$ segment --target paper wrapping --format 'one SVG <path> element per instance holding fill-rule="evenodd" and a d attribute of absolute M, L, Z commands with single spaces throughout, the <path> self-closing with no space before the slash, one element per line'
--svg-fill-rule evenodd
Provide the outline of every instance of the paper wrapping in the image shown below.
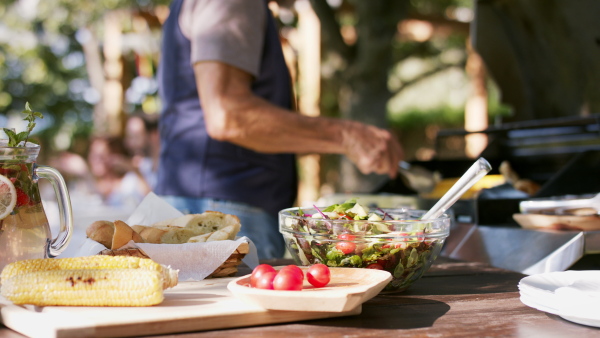
<path fill-rule="evenodd" d="M 131 248 L 140 247 L 152 260 L 179 270 L 179 281 L 185 281 L 202 280 L 208 276 L 226 261 L 242 242 L 249 242 L 249 252 L 242 261 L 252 269 L 259 264 L 256 247 L 248 237 L 239 237 L 234 240 L 226 240 L 198 243 L 166 244 L 135 243 L 131 240 L 124 248 Z M 182 213 L 153 193 L 149 193 L 125 222 L 129 225 L 144 225 L 148 226 L 159 221 L 183 216 Z M 107 249 L 101 244 L 86 237 L 78 251 L 78 256 L 85 256 L 97 254 L 101 251 Z"/>

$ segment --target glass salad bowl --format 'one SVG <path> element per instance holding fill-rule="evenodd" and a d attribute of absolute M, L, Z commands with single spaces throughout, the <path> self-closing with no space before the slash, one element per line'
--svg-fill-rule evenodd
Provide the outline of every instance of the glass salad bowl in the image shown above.
<path fill-rule="evenodd" d="M 426 211 L 401 208 L 397 209 L 370 209 L 352 200 L 341 204 L 337 204 L 324 208 L 290 208 L 279 211 L 279 226 L 287 247 L 296 263 L 300 265 L 307 265 L 322 263 L 332 267 L 348 267 L 386 270 L 391 273 L 393 278 L 381 293 L 401 292 L 405 290 L 427 271 L 440 252 L 450 229 L 450 218 L 446 215 L 430 220 L 423 221 L 419 219 Z"/>

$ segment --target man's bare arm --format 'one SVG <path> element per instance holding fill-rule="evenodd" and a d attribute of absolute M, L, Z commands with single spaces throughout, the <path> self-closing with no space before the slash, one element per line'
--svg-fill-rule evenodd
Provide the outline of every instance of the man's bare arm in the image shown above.
<path fill-rule="evenodd" d="M 361 172 L 385 174 L 395 177 L 398 163 L 403 155 L 401 146 L 388 131 L 354 121 L 329 118 L 304 116 L 276 106 L 253 94 L 251 90 L 252 75 L 221 62 L 200 62 L 193 65 L 199 94 L 204 109 L 207 131 L 212 138 L 233 143 L 259 152 L 270 153 L 326 153 L 343 154 L 356 164 Z"/>

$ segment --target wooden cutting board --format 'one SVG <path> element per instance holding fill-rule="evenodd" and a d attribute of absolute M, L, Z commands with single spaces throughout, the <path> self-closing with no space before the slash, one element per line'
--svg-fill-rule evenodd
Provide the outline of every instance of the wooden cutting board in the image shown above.
<path fill-rule="evenodd" d="M 22 334 L 32 337 L 120 337 L 220 329 L 299 321 L 360 314 L 361 306 L 346 312 L 311 312 L 266 310 L 255 305 L 246 303 L 232 295 L 227 289 L 227 284 L 235 278 L 206 279 L 199 282 L 183 282 L 174 288 L 165 290 L 165 300 L 160 305 L 151 307 L 51 307 L 17 306 L 0 296 L 0 317 L 4 325 Z"/>

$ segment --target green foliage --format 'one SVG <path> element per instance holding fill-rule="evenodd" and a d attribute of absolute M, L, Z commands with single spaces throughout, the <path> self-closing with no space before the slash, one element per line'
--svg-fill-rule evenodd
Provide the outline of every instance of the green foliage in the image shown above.
<path fill-rule="evenodd" d="M 83 133 L 88 136 L 93 127 L 92 114 L 99 95 L 91 85 L 87 74 L 85 55 L 82 47 L 91 32 L 101 37 L 103 33 L 103 18 L 108 11 L 118 9 L 128 9 L 132 11 L 151 11 L 156 5 L 168 5 L 171 0 L 49 0 L 39 1 L 35 7 L 24 9 L 21 1 L 0 1 L 0 22 L 3 27 L 1 31 L 9 33 L 10 38 L 0 40 L 0 118 L 18 113 L 27 101 L 44 108 L 43 112 L 47 119 L 44 124 L 39 123 L 38 128 L 34 132 L 49 149 L 53 144 L 52 140 L 57 134 L 65 132 L 64 121 L 70 121 L 74 128 L 67 128 L 72 137 Z"/>
<path fill-rule="evenodd" d="M 443 128 L 464 128 L 464 108 L 460 108 L 444 106 L 433 109 L 425 110 L 415 109 L 389 114 L 388 117 L 392 129 L 399 130 L 418 130 L 430 125 L 437 125 Z M 495 119 L 510 115 L 510 108 L 494 100 L 489 100 L 488 105 L 488 121 L 491 125 Z"/>
<path fill-rule="evenodd" d="M 414 130 L 423 129 L 425 126 L 433 124 L 449 128 L 454 127 L 459 127 L 464 125 L 464 111 L 461 109 L 448 106 L 427 110 L 414 109 L 395 114 L 389 115 L 390 124 L 394 130 Z"/>

